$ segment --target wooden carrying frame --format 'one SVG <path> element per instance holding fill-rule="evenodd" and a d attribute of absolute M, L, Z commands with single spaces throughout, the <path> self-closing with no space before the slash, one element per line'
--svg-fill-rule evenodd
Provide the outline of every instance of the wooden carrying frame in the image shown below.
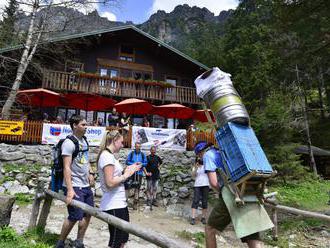
<path fill-rule="evenodd" d="M 263 174 L 256 172 L 258 171 L 253 171 L 243 177 L 236 182 L 231 181 L 228 165 L 224 158 L 223 163 L 225 168 L 225 172 L 219 169 L 220 176 L 224 183 L 224 185 L 228 187 L 231 193 L 235 196 L 235 200 L 236 204 L 240 205 L 244 205 L 246 201 L 257 201 L 264 202 L 264 195 L 263 195 L 266 184 L 266 182 L 277 174 L 276 170 L 269 174 Z M 203 108 L 208 121 L 212 126 L 217 131 L 217 125 L 212 119 L 204 103 Z M 220 147 L 220 151 L 223 158 L 225 157 L 224 151 Z"/>

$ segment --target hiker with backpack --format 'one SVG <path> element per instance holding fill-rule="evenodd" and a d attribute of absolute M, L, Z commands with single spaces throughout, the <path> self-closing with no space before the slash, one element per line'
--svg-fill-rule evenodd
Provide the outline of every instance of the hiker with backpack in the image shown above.
<path fill-rule="evenodd" d="M 141 164 L 137 162 L 129 166 L 124 169 L 114 154 L 118 153 L 123 146 L 123 137 L 118 130 L 114 130 L 110 131 L 106 131 L 101 143 L 99 153 L 97 159 L 98 170 L 103 194 L 100 205 L 100 209 L 112 215 L 128 222 L 129 222 L 129 214 L 127 206 L 127 200 L 125 192 L 124 182 L 131 176 L 141 168 Z M 116 248 L 123 247 L 128 240 L 128 233 L 116 227 L 109 225 L 110 239 L 107 247 Z"/>
<path fill-rule="evenodd" d="M 94 184 L 94 177 L 90 167 L 89 158 L 89 148 L 87 140 L 84 135 L 87 129 L 87 122 L 81 115 L 73 115 L 69 121 L 73 134 L 67 137 L 62 143 L 60 152 L 61 154 L 59 160 L 62 158 L 63 170 L 63 190 L 66 197 L 66 202 L 68 205 L 68 218 L 64 220 L 61 231 L 60 237 L 56 245 L 56 248 L 64 248 L 64 242 L 77 221 L 79 222 L 78 227 L 77 239 L 74 242 L 74 247 L 80 248 L 84 248 L 83 240 L 91 218 L 91 216 L 87 214 L 81 209 L 70 205 L 73 199 L 87 204 L 93 207 L 94 203 L 93 193 L 91 189 L 90 185 Z"/>
<path fill-rule="evenodd" d="M 142 182 L 142 180 L 144 169 L 147 165 L 147 160 L 146 156 L 141 150 L 141 143 L 137 142 L 135 144 L 135 149 L 129 153 L 129 154 L 126 161 L 126 166 L 130 166 L 136 163 L 136 162 L 140 162 L 142 166 L 140 170 L 133 174 L 127 181 L 126 185 L 127 195 L 129 195 L 129 190 L 134 189 L 133 209 L 136 210 L 138 206 L 139 197 L 139 193 Z"/>
<path fill-rule="evenodd" d="M 230 222 L 235 221 L 237 222 L 246 213 L 243 208 L 231 207 L 231 212 L 229 215 L 229 210 L 223 198 L 230 199 L 232 196 L 227 187 L 217 173 L 218 170 L 226 171 L 221 152 L 211 144 L 204 141 L 200 141 L 195 146 L 194 151 L 197 157 L 203 161 L 204 169 L 208 176 L 210 185 L 215 191 L 219 193 L 219 197 L 216 202 L 212 211 L 209 216 L 205 229 L 206 248 L 217 248 L 216 239 L 217 230 L 221 232 L 228 226 Z M 256 232 L 241 238 L 241 241 L 247 243 L 248 247 L 253 248 L 261 248 L 263 243 L 260 240 L 260 236 L 259 232 Z M 251 219 L 249 223 L 245 223 L 240 227 L 243 229 L 250 230 L 253 225 L 258 225 L 257 214 L 255 219 Z"/>

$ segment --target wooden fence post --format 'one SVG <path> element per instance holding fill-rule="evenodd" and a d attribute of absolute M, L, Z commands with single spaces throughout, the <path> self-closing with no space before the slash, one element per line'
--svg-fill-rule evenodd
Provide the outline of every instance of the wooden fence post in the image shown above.
<path fill-rule="evenodd" d="M 278 239 L 278 222 L 277 209 L 273 208 L 275 209 L 272 209 L 272 221 L 274 225 L 274 226 L 272 230 L 272 237 L 274 241 L 277 241 Z"/>
<path fill-rule="evenodd" d="M 180 241 L 168 238 L 168 237 L 158 232 L 148 229 L 146 229 L 138 225 L 130 223 L 101 211 L 101 210 L 90 206 L 82 202 L 76 201 L 74 199 L 70 205 L 77 207 L 81 209 L 85 212 L 99 219 L 120 229 L 137 236 L 146 240 L 160 247 L 169 248 L 185 248 L 192 247 Z M 52 191 L 46 188 L 45 192 L 50 195 L 54 198 L 65 202 L 65 196 Z"/>
<path fill-rule="evenodd" d="M 47 220 L 50 210 L 53 199 L 53 197 L 47 194 L 45 196 L 44 203 L 42 209 L 40 213 L 39 219 L 37 225 L 37 227 L 39 227 L 43 229 L 45 229 L 47 222 Z"/>
<path fill-rule="evenodd" d="M 37 219 L 39 214 L 40 204 L 43 197 L 43 194 L 44 182 L 39 181 L 36 190 L 36 192 L 34 200 L 32 207 L 32 210 L 30 219 L 29 223 L 28 228 L 29 229 L 35 228 L 36 226 Z"/>

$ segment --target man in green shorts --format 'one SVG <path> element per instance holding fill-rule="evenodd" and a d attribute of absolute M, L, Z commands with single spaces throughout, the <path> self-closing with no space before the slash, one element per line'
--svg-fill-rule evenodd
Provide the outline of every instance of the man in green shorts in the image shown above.
<path fill-rule="evenodd" d="M 206 172 L 208 176 L 211 187 L 219 193 L 219 198 L 212 211 L 209 216 L 207 224 L 205 228 L 206 242 L 206 248 L 217 248 L 216 239 L 216 232 L 224 230 L 232 220 L 222 195 L 223 187 L 219 185 L 224 183 L 218 181 L 218 178 L 216 170 L 221 169 L 225 172 L 220 151 L 218 149 L 214 148 L 212 144 L 208 144 L 202 140 L 201 142 L 197 143 L 194 149 L 196 155 L 203 160 L 203 164 Z M 260 240 L 259 234 L 258 232 L 241 238 L 242 242 L 246 242 L 249 247 L 254 248 L 258 248 L 263 247 L 263 243 Z"/>

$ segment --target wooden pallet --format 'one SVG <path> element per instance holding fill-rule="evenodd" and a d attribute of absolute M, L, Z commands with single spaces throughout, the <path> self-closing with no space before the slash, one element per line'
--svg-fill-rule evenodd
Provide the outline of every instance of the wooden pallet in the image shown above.
<path fill-rule="evenodd" d="M 235 200 L 236 204 L 240 205 L 244 205 L 245 204 L 244 199 L 244 197 L 251 196 L 256 196 L 256 199 L 262 202 L 263 202 L 263 195 L 267 181 L 273 177 L 277 174 L 276 170 L 269 174 L 262 174 L 255 172 L 257 171 L 253 171 L 248 174 L 236 182 L 231 182 L 229 178 L 223 173 L 221 173 L 223 178 L 225 176 L 228 178 L 224 180 L 226 186 L 230 188 L 230 190 L 235 196 Z"/>

